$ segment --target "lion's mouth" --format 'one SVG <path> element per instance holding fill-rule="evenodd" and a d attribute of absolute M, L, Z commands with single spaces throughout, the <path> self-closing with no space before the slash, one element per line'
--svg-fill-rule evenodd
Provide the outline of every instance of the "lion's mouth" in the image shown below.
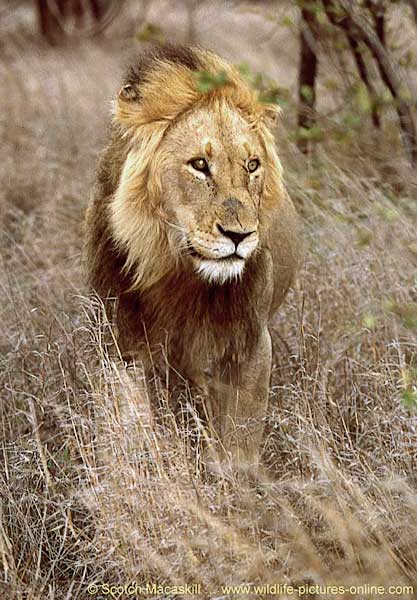
<path fill-rule="evenodd" d="M 195 269 L 199 276 L 209 283 L 215 285 L 222 285 L 228 282 L 239 280 L 243 275 L 245 268 L 245 259 L 240 256 L 235 252 L 226 256 L 222 257 L 209 258 L 197 251 L 191 244 L 189 248 L 190 254 L 193 259 Z"/>
<path fill-rule="evenodd" d="M 240 256 L 235 252 L 232 254 L 222 257 L 208 257 L 203 255 L 197 251 L 194 247 L 190 247 L 190 251 L 189 254 L 194 258 L 204 261 L 210 260 L 211 261 L 216 261 L 224 263 L 238 261 L 244 261 L 244 258 Z"/>

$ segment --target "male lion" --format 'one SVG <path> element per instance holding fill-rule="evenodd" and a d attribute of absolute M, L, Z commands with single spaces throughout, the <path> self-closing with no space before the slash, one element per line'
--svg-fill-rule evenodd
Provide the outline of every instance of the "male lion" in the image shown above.
<path fill-rule="evenodd" d="M 271 131 L 278 111 L 277 106 L 260 102 L 257 92 L 242 78 L 238 70 L 213 53 L 197 48 L 163 46 L 145 55 L 130 70 L 116 100 L 110 140 L 99 165 L 94 196 L 87 213 L 86 227 L 88 268 L 91 285 L 104 301 L 111 297 L 117 298 L 116 319 L 119 345 L 126 359 L 141 359 L 145 365 L 170 365 L 173 371 L 205 391 L 210 423 L 217 435 L 223 456 L 256 467 L 267 407 L 271 365 L 271 340 L 267 324 L 282 302 L 293 279 L 298 259 L 299 239 L 295 209 L 283 185 L 282 172 Z M 213 75 L 211 90 L 201 91 L 201 73 Z"/>

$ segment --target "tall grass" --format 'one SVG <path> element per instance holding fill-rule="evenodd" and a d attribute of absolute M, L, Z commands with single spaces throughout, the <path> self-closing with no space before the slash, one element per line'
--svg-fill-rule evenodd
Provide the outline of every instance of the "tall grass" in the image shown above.
<path fill-rule="evenodd" d="M 190 402 L 184 404 L 183 418 L 174 418 L 165 403 L 165 419 L 154 419 L 140 367 L 127 371 L 108 346 L 108 325 L 94 321 L 97 307 L 88 299 L 81 267 L 83 214 L 105 129 L 110 98 L 118 80 L 120 47 L 108 41 L 50 50 L 19 34 L 5 41 L 1 71 L 2 139 L 0 168 L 1 272 L 0 384 L 1 454 L 0 552 L 3 598 L 86 598 L 88 585 L 146 583 L 169 585 L 199 584 L 199 598 L 231 597 L 223 585 L 268 584 L 363 586 L 356 597 L 375 598 L 371 585 L 417 587 L 417 420 L 415 403 L 417 358 L 416 215 L 416 175 L 409 170 L 389 130 L 373 140 L 366 124 L 341 139 L 326 121 L 325 137 L 309 160 L 299 155 L 292 140 L 291 110 L 277 135 L 288 186 L 305 223 L 305 259 L 296 284 L 274 323 L 274 365 L 261 471 L 258 478 L 203 476 L 200 453 L 204 433 Z M 414 597 L 405 588 L 394 597 Z M 328 597 L 352 598 L 341 591 Z"/>

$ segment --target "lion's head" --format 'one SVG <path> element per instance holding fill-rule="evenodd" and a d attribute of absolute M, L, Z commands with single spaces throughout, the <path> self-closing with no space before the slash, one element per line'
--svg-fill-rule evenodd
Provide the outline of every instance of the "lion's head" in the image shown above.
<path fill-rule="evenodd" d="M 133 287 L 144 289 L 154 284 L 169 271 L 179 265 L 210 283 L 222 284 L 242 276 L 247 264 L 264 242 L 269 223 L 269 215 L 282 200 L 281 169 L 270 130 L 278 111 L 277 106 L 260 102 L 258 95 L 236 69 L 211 52 L 195 48 L 190 49 L 165 47 L 148 56 L 138 67 L 130 70 L 115 104 L 114 124 L 119 140 L 125 146 L 125 155 L 115 190 L 109 203 L 109 219 L 113 240 L 120 252 L 126 256 L 125 270 L 132 275 Z M 222 79 L 223 83 L 205 92 L 200 89 L 198 75 L 201 71 Z"/>

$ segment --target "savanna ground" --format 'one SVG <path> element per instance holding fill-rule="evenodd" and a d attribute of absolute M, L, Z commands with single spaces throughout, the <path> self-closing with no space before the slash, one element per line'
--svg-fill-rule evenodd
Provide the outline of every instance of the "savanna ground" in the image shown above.
<path fill-rule="evenodd" d="M 101 584 L 154 583 L 165 585 L 200 584 L 198 598 L 233 598 L 222 586 L 243 583 L 357 586 L 398 586 L 391 596 L 360 587 L 355 597 L 348 592 L 310 594 L 302 597 L 364 598 L 417 596 L 417 440 L 416 385 L 417 359 L 417 178 L 403 156 L 393 112 L 386 108 L 383 132 L 372 131 L 369 116 L 359 110 L 349 90 L 355 75 L 340 77 L 340 65 L 324 61 L 321 73 L 322 135 L 309 159 L 299 153 L 294 140 L 294 106 L 291 98 L 296 72 L 296 32 L 290 27 L 291 4 L 279 3 L 278 23 L 246 8 L 218 7 L 213 1 L 198 18 L 193 33 L 200 42 L 278 78 L 290 93 L 277 139 L 289 189 L 304 220 L 305 256 L 299 277 L 274 325 L 275 348 L 270 411 L 266 424 L 262 471 L 256 481 L 202 477 L 199 453 L 187 432 L 204 436 L 194 421 L 192 404 L 184 405 L 184 420 L 156 426 L 136 379 L 108 354 L 106 343 L 92 322 L 94 311 L 85 287 L 81 263 L 84 212 L 98 154 L 104 141 L 110 106 L 126 52 L 141 46 L 129 36 L 143 26 L 125 13 L 102 38 L 76 41 L 51 49 L 34 34 L 32 13 L 24 6 L 2 21 L 0 80 L 1 353 L 1 462 L 0 549 L 2 598 L 89 598 L 88 585 L 98 584 L 97 598 L 106 597 Z M 188 29 L 181 12 L 154 2 L 147 18 L 158 21 L 166 36 L 184 40 Z M 406 16 L 400 14 L 390 35 L 392 44 L 402 41 Z M 281 597 L 298 597 L 282 591 Z"/>

